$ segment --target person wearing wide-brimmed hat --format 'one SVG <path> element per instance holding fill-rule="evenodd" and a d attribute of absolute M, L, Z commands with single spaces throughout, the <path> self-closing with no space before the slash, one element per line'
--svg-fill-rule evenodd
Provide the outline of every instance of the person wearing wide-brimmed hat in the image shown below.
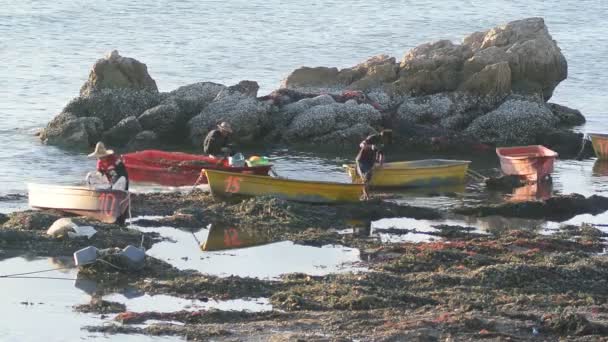
<path fill-rule="evenodd" d="M 112 189 L 117 190 L 122 190 L 127 191 L 129 187 L 129 182 L 127 170 L 121 158 L 114 153 L 114 151 L 106 148 L 103 142 L 97 142 L 94 152 L 93 152 L 87 156 L 91 158 L 97 158 L 97 172 L 106 177 Z M 87 176 L 87 181 L 89 181 L 91 175 L 90 172 Z"/>
<path fill-rule="evenodd" d="M 232 150 L 231 145 L 229 142 L 229 137 L 233 132 L 231 127 L 229 123 L 225 122 L 221 122 L 216 129 L 210 131 L 205 138 L 203 144 L 203 153 L 214 157 L 218 157 L 230 155 L 234 154 Z"/>

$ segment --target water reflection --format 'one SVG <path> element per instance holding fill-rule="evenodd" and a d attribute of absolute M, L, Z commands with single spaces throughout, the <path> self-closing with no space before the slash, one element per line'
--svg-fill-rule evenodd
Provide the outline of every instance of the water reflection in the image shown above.
<path fill-rule="evenodd" d="M 552 196 L 553 188 L 553 183 L 550 181 L 540 181 L 527 184 L 521 187 L 515 188 L 511 194 L 507 196 L 506 200 L 509 202 L 521 202 L 539 200 L 546 200 Z"/>
<path fill-rule="evenodd" d="M 243 227 L 231 226 L 227 226 L 219 224 L 210 225 L 207 239 L 200 248 L 204 251 L 215 251 L 242 248 L 267 244 L 275 241 L 274 240 L 270 231 L 258 228 L 256 229 L 248 229 Z"/>
<path fill-rule="evenodd" d="M 186 231 L 170 227 L 141 227 L 132 223 L 132 227 L 145 232 L 156 232 L 167 239 L 153 245 L 151 249 L 147 250 L 146 254 L 163 260 L 180 269 L 193 269 L 206 274 L 224 277 L 235 275 L 243 277 L 276 278 L 282 274 L 291 273 L 305 273 L 311 275 L 323 275 L 336 272 L 364 271 L 365 269 L 355 264 L 361 260 L 359 250 L 340 246 L 329 245 L 321 247 L 314 247 L 297 245 L 290 241 L 275 242 L 272 238 L 265 239 L 265 233 L 258 227 L 245 228 L 237 227 L 219 227 L 218 237 L 212 238 L 214 242 L 210 241 L 207 248 L 220 248 L 230 244 L 230 251 L 224 251 L 218 250 L 201 252 L 201 247 L 197 240 L 206 241 L 212 227 L 195 232 L 196 240 L 191 231 Z M 232 240 L 224 242 L 224 228 L 228 228 L 228 237 L 232 238 L 232 234 L 229 228 L 234 228 L 238 233 L 238 243 L 241 247 L 236 247 Z M 252 235 L 251 240 L 244 237 L 248 235 Z M 246 235 L 239 229 L 245 229 Z"/>
<path fill-rule="evenodd" d="M 596 177 L 603 177 L 608 176 L 608 160 L 603 160 L 597 159 L 594 164 L 593 167 L 592 172 L 593 170 L 592 175 Z"/>

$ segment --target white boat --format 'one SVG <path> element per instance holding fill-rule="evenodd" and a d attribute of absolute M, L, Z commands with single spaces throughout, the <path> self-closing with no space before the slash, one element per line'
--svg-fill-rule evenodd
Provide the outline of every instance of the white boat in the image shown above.
<path fill-rule="evenodd" d="M 129 204 L 129 192 L 120 190 L 102 189 L 92 189 L 87 187 L 77 186 L 66 186 L 39 184 L 35 184 L 29 183 L 28 190 L 29 205 L 34 208 L 45 209 L 51 209 L 94 218 L 107 223 L 114 223 L 126 214 Z"/>

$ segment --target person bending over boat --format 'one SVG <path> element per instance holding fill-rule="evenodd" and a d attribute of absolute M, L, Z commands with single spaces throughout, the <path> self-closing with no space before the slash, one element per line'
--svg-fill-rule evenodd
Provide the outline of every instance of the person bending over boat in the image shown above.
<path fill-rule="evenodd" d="M 110 188 L 114 190 L 119 190 L 128 191 L 129 187 L 129 180 L 126 168 L 121 158 L 115 154 L 113 150 L 108 150 L 102 142 L 97 142 L 94 152 L 88 155 L 91 158 L 97 158 L 97 173 L 98 173 L 106 177 L 110 185 Z M 93 175 L 89 172 L 86 179 L 89 184 Z"/>
<path fill-rule="evenodd" d="M 369 184 L 372 178 L 373 169 L 376 163 L 382 165 L 384 161 L 383 142 L 385 131 L 381 131 L 380 133 L 371 135 L 361 142 L 359 146 L 360 149 L 356 157 L 357 172 L 363 181 L 364 187 L 362 199 L 365 200 L 369 200 L 369 191 L 368 193 Z"/>
<path fill-rule="evenodd" d="M 229 142 L 229 138 L 233 131 L 232 130 L 230 124 L 226 122 L 223 122 L 218 125 L 216 129 L 210 131 L 205 138 L 203 144 L 203 153 L 216 158 L 223 158 L 234 155 L 231 144 Z"/>

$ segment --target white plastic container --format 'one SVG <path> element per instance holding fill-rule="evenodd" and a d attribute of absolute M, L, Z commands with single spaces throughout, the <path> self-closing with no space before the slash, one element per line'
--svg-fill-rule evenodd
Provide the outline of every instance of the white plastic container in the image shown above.
<path fill-rule="evenodd" d="M 89 264 L 95 262 L 97 259 L 97 252 L 98 252 L 97 248 L 93 246 L 89 246 L 89 247 L 84 248 L 77 251 L 73 254 L 76 266 L 79 266 Z"/>
<path fill-rule="evenodd" d="M 244 154 L 238 153 L 233 156 L 230 156 L 228 160 L 230 166 L 239 167 L 244 167 L 245 165 L 245 159 L 243 155 Z"/>

